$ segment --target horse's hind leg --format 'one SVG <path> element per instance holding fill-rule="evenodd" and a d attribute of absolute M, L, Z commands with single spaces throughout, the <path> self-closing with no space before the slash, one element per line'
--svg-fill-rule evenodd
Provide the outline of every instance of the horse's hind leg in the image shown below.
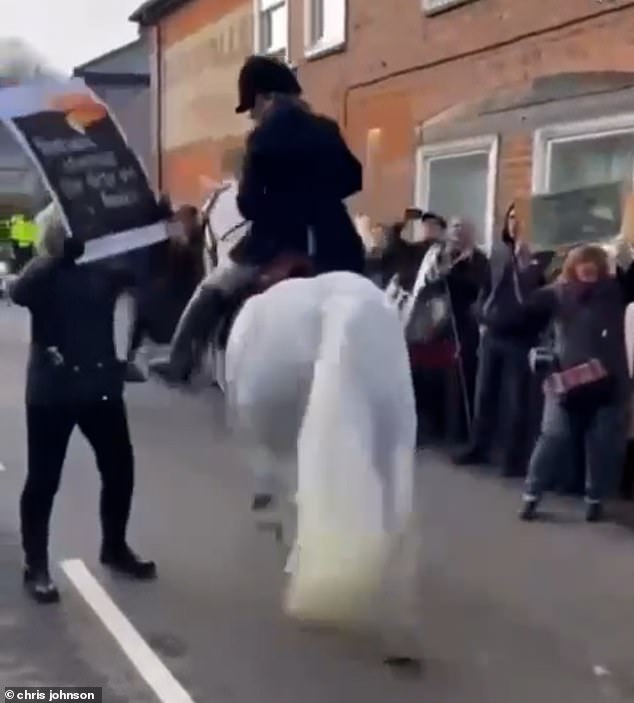
<path fill-rule="evenodd" d="M 254 490 L 251 508 L 255 515 L 258 529 L 273 533 L 276 542 L 281 543 L 284 539 L 283 521 L 280 513 L 283 494 L 275 466 L 275 460 L 269 451 L 261 447 L 251 452 L 251 459 Z"/>

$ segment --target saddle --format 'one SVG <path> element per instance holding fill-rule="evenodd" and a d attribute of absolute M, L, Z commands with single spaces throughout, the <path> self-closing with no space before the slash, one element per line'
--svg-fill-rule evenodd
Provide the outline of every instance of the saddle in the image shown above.
<path fill-rule="evenodd" d="M 244 303 L 251 297 L 262 293 L 278 283 L 293 278 L 307 278 L 314 275 L 313 264 L 309 258 L 300 254 L 288 253 L 275 258 L 271 263 L 262 270 L 254 283 L 246 288 L 227 302 L 226 309 L 219 327 L 216 342 L 221 349 L 225 349 L 233 323 Z"/>

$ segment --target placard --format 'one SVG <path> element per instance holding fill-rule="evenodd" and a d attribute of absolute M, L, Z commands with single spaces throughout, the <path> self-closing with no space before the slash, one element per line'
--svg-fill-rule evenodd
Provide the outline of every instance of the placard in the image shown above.
<path fill-rule="evenodd" d="M 104 103 L 98 99 L 80 78 L 64 82 L 47 80 L 0 90 L 0 116 L 33 160 L 53 199 L 61 210 L 69 236 L 80 238 L 87 245 L 83 261 L 95 260 L 152 244 L 167 238 L 167 229 L 144 167 L 127 142 L 120 128 Z"/>
<path fill-rule="evenodd" d="M 613 182 L 567 191 L 533 197 L 531 203 L 531 244 L 537 249 L 554 251 L 578 245 L 604 242 L 617 236 L 621 230 L 624 200 L 628 191 L 626 184 L 619 182 Z"/>

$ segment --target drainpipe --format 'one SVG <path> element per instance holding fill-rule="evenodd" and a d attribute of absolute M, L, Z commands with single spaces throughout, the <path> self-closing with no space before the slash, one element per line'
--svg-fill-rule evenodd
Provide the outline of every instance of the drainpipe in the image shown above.
<path fill-rule="evenodd" d="M 163 186 L 163 142 L 162 138 L 163 124 L 163 113 L 162 109 L 164 84 L 163 77 L 163 37 L 161 23 L 157 22 L 155 26 L 156 64 L 155 68 L 156 82 L 156 102 L 155 106 L 156 122 L 155 146 L 156 152 L 157 184 L 158 192 L 162 194 Z"/>

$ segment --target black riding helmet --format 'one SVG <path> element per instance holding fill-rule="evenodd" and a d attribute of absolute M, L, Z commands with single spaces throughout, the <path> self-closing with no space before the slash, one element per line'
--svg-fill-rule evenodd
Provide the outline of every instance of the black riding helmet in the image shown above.
<path fill-rule="evenodd" d="M 238 82 L 239 102 L 235 112 L 239 114 L 247 112 L 253 108 L 257 96 L 275 93 L 298 96 L 303 92 L 293 71 L 284 63 L 274 58 L 256 55 L 248 58 L 240 71 Z"/>

